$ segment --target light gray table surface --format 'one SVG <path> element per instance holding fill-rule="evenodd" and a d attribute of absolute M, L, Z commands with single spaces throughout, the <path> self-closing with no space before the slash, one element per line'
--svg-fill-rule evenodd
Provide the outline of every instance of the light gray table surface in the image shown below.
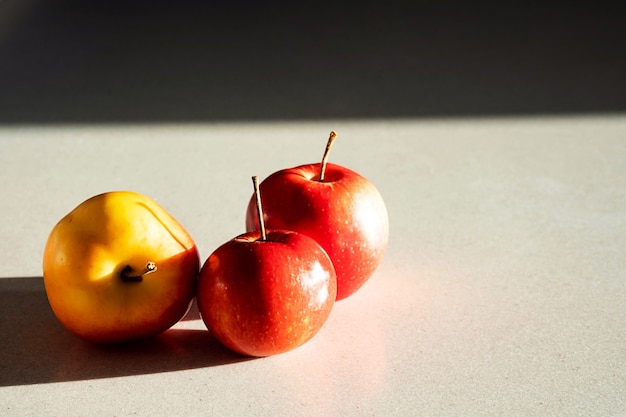
<path fill-rule="evenodd" d="M 618 114 L 601 117 L 354 120 L 322 120 L 309 122 L 49 125 L 0 127 L 0 416 L 199 416 L 203 415 L 314 416 L 626 416 L 626 116 Z M 53 224 L 83 200 L 102 191 L 126 189 L 144 193 L 159 202 L 183 224 L 197 242 L 203 260 L 219 245 L 244 231 L 244 210 L 252 189 L 250 175 L 266 176 L 278 169 L 319 160 L 330 129 L 339 131 L 330 160 L 360 172 L 378 187 L 387 204 L 390 218 L 390 244 L 382 265 L 361 291 L 336 304 L 327 323 L 311 341 L 290 353 L 248 361 L 222 348 L 210 335 L 195 311 L 158 339 L 117 348 L 92 346 L 72 336 L 57 322 L 46 300 L 41 271 L 43 247 Z"/>

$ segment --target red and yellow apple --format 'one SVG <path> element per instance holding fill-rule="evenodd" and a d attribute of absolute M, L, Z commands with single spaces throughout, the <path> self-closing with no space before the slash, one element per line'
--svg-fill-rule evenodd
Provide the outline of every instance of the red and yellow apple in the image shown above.
<path fill-rule="evenodd" d="M 195 294 L 200 263 L 197 247 L 184 227 L 155 201 L 138 193 L 126 191 L 115 191 L 97 195 L 81 203 L 54 226 L 46 243 L 43 260 L 43 275 L 46 293 L 54 314 L 69 331 L 86 340 L 99 343 L 115 343 L 147 337 L 167 330 L 185 315 Z"/>
<path fill-rule="evenodd" d="M 260 183 L 260 191 L 263 196 L 263 220 L 267 228 L 290 230 L 310 236 L 322 246 L 332 260 L 337 276 L 337 300 L 346 298 L 361 288 L 379 266 L 388 245 L 389 233 L 388 214 L 384 200 L 375 186 L 359 173 L 339 165 L 327 163 L 328 153 L 336 135 L 333 130 L 330 136 L 322 162 L 304 165 L 276 171 Z M 255 211 L 254 195 L 250 200 L 246 214 L 246 230 L 258 230 L 259 224 Z"/>
<path fill-rule="evenodd" d="M 333 265 L 325 251 L 310 237 L 293 231 L 277 230 L 266 230 L 261 223 L 260 229 L 240 235 L 218 247 L 207 259 L 200 272 L 197 297 L 200 314 L 207 327 L 216 338 L 231 350 L 250 356 L 267 356 L 287 352 L 307 342 L 318 332 L 329 316 L 336 297 L 336 278 Z M 260 197 L 257 206 L 260 211 Z"/>

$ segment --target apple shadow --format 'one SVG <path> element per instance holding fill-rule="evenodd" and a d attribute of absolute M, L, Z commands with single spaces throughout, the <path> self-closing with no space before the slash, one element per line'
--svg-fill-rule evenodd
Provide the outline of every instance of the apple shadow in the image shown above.
<path fill-rule="evenodd" d="M 82 340 L 69 332 L 58 322 L 48 303 L 42 277 L 0 278 L 0 333 L 2 337 L 0 344 L 0 387 L 104 378 L 175 371 L 224 365 L 251 359 L 226 349 L 206 329 L 201 321 L 195 302 L 181 322 L 160 335 L 140 341 L 116 345 L 97 345 Z"/>

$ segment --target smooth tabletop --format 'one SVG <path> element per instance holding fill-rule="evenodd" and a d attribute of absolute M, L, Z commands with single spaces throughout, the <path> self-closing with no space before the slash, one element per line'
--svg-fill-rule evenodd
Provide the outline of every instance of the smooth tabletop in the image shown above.
<path fill-rule="evenodd" d="M 305 122 L 22 125 L 0 127 L 0 416 L 200 416 L 205 415 L 236 416 L 626 416 L 626 116 L 617 114 L 604 116 L 431 119 L 324 120 Z M 185 226 L 197 243 L 203 260 L 219 245 L 244 231 L 244 210 L 252 192 L 251 175 L 262 178 L 279 169 L 319 160 L 331 129 L 339 132 L 329 160 L 360 172 L 377 186 L 386 201 L 390 219 L 390 244 L 382 264 L 362 290 L 336 304 L 327 323 L 311 341 L 290 353 L 253 360 L 229 352 L 211 337 L 194 308 L 177 326 L 156 339 L 118 347 L 93 346 L 71 335 L 59 324 L 49 307 L 43 285 L 41 266 L 44 243 L 54 223 L 86 198 L 105 191 L 126 189 L 144 193 L 159 202 Z"/>

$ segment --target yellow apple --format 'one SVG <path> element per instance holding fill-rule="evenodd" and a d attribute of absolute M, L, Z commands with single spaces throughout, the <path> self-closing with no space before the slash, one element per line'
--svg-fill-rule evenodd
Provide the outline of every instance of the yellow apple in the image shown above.
<path fill-rule="evenodd" d="M 197 247 L 188 232 L 161 206 L 146 196 L 130 191 L 115 191 L 97 195 L 86 200 L 59 221 L 51 231 L 45 247 L 43 261 L 43 276 L 47 297 L 57 318 L 71 332 L 89 341 L 101 343 L 115 343 L 142 338 L 163 332 L 179 321 L 186 313 L 195 294 L 200 262 Z"/>

